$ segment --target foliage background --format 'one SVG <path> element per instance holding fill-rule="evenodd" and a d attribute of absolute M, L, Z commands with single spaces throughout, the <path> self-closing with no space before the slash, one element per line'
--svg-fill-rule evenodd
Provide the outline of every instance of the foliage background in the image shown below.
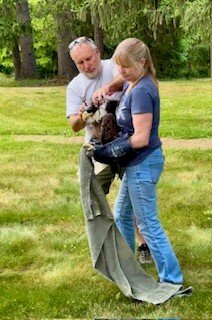
<path fill-rule="evenodd" d="M 160 79 L 175 78 L 210 77 L 211 54 L 212 4 L 210 0 L 107 0 L 0 0 L 0 73 L 0 114 L 0 245 L 1 249 L 0 268 L 0 319 L 21 319 L 126 318 L 153 319 L 164 318 L 211 319 L 211 228 L 211 150 L 169 149 L 165 148 L 166 168 L 159 185 L 159 203 L 161 220 L 179 258 L 185 277 L 185 285 L 192 285 L 196 292 L 188 299 L 173 299 L 161 306 L 153 306 L 146 304 L 136 304 L 122 295 L 116 286 L 94 272 L 91 264 L 85 229 L 77 178 L 79 143 L 64 143 L 64 139 L 76 137 L 67 126 L 64 109 L 65 99 L 65 87 L 56 87 L 54 81 L 47 78 L 56 76 L 70 81 L 71 75 L 66 72 L 71 60 L 61 59 L 62 54 L 68 54 L 67 43 L 79 36 L 86 35 L 95 38 L 99 36 L 103 46 L 102 55 L 106 58 L 111 56 L 116 45 L 126 37 L 139 37 L 149 45 Z M 161 137 L 176 138 L 211 138 L 211 82 L 208 78 L 189 81 L 159 81 L 162 100 L 161 125 Z M 19 44 L 24 29 L 32 36 L 38 74 L 43 80 L 27 80 L 25 74 L 19 81 L 15 81 L 14 44 L 19 53 L 20 63 L 24 49 Z M 17 6 L 22 4 L 29 5 L 30 22 L 25 28 L 18 18 Z M 112 207 L 118 186 L 115 182 L 109 200 Z M 154 266 L 146 266 L 147 272 L 157 277 Z"/>
<path fill-rule="evenodd" d="M 212 44 L 211 32 L 212 28 L 212 5 L 210 0 L 142 0 L 123 0 L 119 3 L 113 0 L 75 0 L 71 1 L 65 0 L 56 1 L 50 0 L 24 0 L 29 6 L 37 67 L 40 76 L 44 78 L 57 75 L 66 76 L 65 72 L 61 72 L 58 63 L 60 57 L 61 41 L 66 45 L 62 50 L 67 50 L 66 41 L 71 42 L 75 37 L 86 35 L 94 38 L 100 35 L 103 48 L 102 56 L 106 58 L 111 56 L 117 44 L 126 37 L 137 37 L 143 40 L 150 47 L 159 78 L 173 78 L 206 77 L 210 76 L 210 71 Z M 12 55 L 12 49 L 14 38 L 20 38 L 20 26 L 17 20 L 15 6 L 23 0 L 0 0 L 1 13 L 0 18 L 0 72 L 9 73 L 14 71 Z"/>

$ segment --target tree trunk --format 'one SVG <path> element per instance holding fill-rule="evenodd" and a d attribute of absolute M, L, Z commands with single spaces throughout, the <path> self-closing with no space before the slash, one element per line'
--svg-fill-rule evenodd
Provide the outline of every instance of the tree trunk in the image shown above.
<path fill-rule="evenodd" d="M 73 61 L 70 56 L 68 46 L 71 41 L 76 37 L 71 28 L 70 23 L 71 22 L 73 18 L 71 13 L 65 13 L 55 16 L 55 19 L 57 24 L 58 46 L 57 50 L 58 54 L 58 76 L 61 77 L 66 78 L 69 80 L 73 78 L 78 72 L 76 67 Z"/>
<path fill-rule="evenodd" d="M 212 79 L 212 36 L 210 36 L 210 49 L 209 47 L 210 51 L 210 76 Z"/>
<path fill-rule="evenodd" d="M 96 10 L 93 23 L 94 25 L 94 41 L 97 46 L 99 49 L 101 55 L 102 57 L 104 52 L 103 41 L 103 31 L 101 27 L 100 26 L 100 20 L 98 11 Z"/>
<path fill-rule="evenodd" d="M 21 70 L 21 61 L 19 48 L 17 38 L 14 38 L 12 50 L 12 55 L 14 67 L 15 76 L 15 80 L 19 79 L 20 78 Z"/>
<path fill-rule="evenodd" d="M 17 21 L 18 21 L 21 31 L 20 40 L 19 38 L 20 43 L 21 53 L 21 68 L 20 77 L 23 78 L 37 78 L 38 76 L 37 68 L 35 58 L 33 42 L 32 30 L 29 9 L 27 0 L 19 0 L 16 4 Z"/>

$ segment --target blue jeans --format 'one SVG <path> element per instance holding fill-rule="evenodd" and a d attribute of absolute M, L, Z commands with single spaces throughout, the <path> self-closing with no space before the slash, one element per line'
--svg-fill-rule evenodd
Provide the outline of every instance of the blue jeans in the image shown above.
<path fill-rule="evenodd" d="M 169 282 L 179 284 L 183 283 L 183 278 L 178 261 L 170 243 L 158 219 L 157 196 L 156 187 L 160 176 L 163 170 L 164 158 L 161 148 L 159 148 L 154 151 L 142 162 L 136 165 L 126 167 L 125 171 L 115 204 L 114 216 L 116 224 L 126 241 L 133 251 L 135 250 L 134 218 L 136 221 L 137 225 L 149 248 L 156 265 L 158 272 L 160 281 L 165 282 Z"/>

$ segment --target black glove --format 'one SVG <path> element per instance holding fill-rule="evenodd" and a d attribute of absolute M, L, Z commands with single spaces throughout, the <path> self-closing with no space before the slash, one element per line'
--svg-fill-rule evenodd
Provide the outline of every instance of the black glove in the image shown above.
<path fill-rule="evenodd" d="M 112 166 L 119 166 L 123 167 L 127 165 L 128 162 L 134 159 L 137 154 L 135 150 L 132 147 L 129 140 L 129 134 L 127 133 L 104 145 L 99 146 L 95 146 L 94 155 L 93 155 L 95 160 L 102 163 L 108 164 Z"/>

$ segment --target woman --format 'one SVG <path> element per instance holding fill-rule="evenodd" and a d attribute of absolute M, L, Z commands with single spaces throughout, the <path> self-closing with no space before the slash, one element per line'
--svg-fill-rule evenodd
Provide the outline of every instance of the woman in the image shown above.
<path fill-rule="evenodd" d="M 117 121 L 122 133 L 122 137 L 115 140 L 114 144 L 103 147 L 104 151 L 100 150 L 93 154 L 98 160 L 103 162 L 111 159 L 117 162 L 121 159 L 121 164 L 125 164 L 125 171 L 118 194 L 115 205 L 115 221 L 120 231 L 133 251 L 135 250 L 134 220 L 134 215 L 139 229 L 149 248 L 156 265 L 160 282 L 168 282 L 176 284 L 182 284 L 183 278 L 179 264 L 171 245 L 158 219 L 157 198 L 156 187 L 164 166 L 164 156 L 161 147 L 161 143 L 158 133 L 160 114 L 160 102 L 155 71 L 149 49 L 143 42 L 135 38 L 130 38 L 121 42 L 117 47 L 113 55 L 113 59 L 117 65 L 119 73 L 125 81 L 124 88 L 124 93 L 117 111 Z"/>

